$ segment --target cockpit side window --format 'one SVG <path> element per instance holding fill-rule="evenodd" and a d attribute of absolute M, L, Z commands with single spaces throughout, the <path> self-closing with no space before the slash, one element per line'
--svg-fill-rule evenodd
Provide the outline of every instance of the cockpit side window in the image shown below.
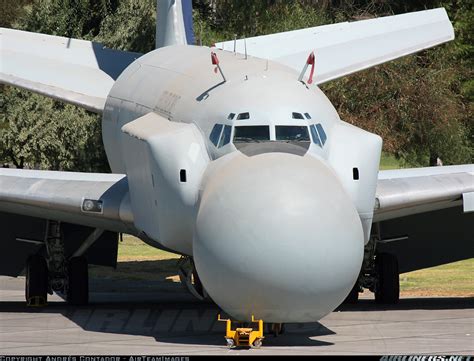
<path fill-rule="evenodd" d="M 293 112 L 292 114 L 292 118 L 295 119 L 304 119 L 303 115 L 302 114 L 297 112 Z"/>
<path fill-rule="evenodd" d="M 322 144 L 324 145 L 327 139 L 327 136 L 321 124 L 316 124 L 316 127 L 318 131 Z"/>
<path fill-rule="evenodd" d="M 314 124 L 310 126 L 311 133 L 313 138 L 313 142 L 322 148 L 326 142 L 327 140 L 327 136 L 324 130 L 322 125 L 319 122 L 318 124 Z"/>
<path fill-rule="evenodd" d="M 315 125 L 311 125 L 310 128 L 313 140 L 313 143 L 317 144 L 320 147 L 322 147 L 322 144 L 317 131 Z"/>
<path fill-rule="evenodd" d="M 230 143 L 231 137 L 232 127 L 229 125 L 225 125 L 224 128 L 223 132 L 220 139 L 218 148 L 220 148 Z"/>
<path fill-rule="evenodd" d="M 249 142 L 270 141 L 270 130 L 269 126 L 236 126 L 234 133 L 234 143 L 245 142 Z"/>
<path fill-rule="evenodd" d="M 213 144 L 217 147 L 222 130 L 223 126 L 222 124 L 215 124 L 210 134 L 209 138 Z"/>

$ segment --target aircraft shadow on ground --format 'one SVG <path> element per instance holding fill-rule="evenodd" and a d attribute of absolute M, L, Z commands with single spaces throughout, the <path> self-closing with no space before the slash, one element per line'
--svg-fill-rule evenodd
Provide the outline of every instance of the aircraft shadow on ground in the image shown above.
<path fill-rule="evenodd" d="M 36 313 L 41 314 L 60 314 L 86 331 L 146 336 L 154 337 L 157 341 L 169 343 L 225 346 L 225 323 L 217 321 L 218 312 L 227 317 L 213 301 L 199 301 L 190 294 L 181 283 L 176 282 L 177 260 L 166 260 L 131 262 L 120 262 L 117 271 L 100 267 L 91 267 L 90 289 L 91 293 L 91 303 L 87 306 L 71 306 L 61 301 L 52 301 L 44 308 L 27 308 L 24 302 L 0 302 L 0 312 Z M 312 339 L 319 336 L 334 334 L 335 333 L 318 322 L 305 324 L 291 324 L 286 326 L 285 333 L 277 337 L 266 334 L 265 346 L 318 346 L 331 345 L 332 343 Z"/>
<path fill-rule="evenodd" d="M 124 302 L 115 302 L 111 304 L 99 303 L 81 307 L 69 306 L 62 302 L 52 302 L 43 308 L 27 308 L 23 302 L 0 302 L 0 312 L 9 312 L 45 314 L 60 314 L 86 331 L 145 336 L 153 337 L 158 341 L 167 343 L 224 346 L 225 322 L 217 322 L 217 315 L 220 311 L 216 305 L 210 302 L 181 303 L 171 302 L 162 303 L 158 302 L 135 304 Z M 334 334 L 332 330 L 317 322 L 300 325 L 296 324 L 290 324 L 286 326 L 285 333 L 277 337 L 265 334 L 265 346 L 317 346 L 332 345 L 332 343 L 312 339 L 316 337 Z"/>
<path fill-rule="evenodd" d="M 109 269 L 92 269 L 90 282 L 91 294 L 91 304 L 83 307 L 70 306 L 60 301 L 52 302 L 45 308 L 27 308 L 24 302 L 0 302 L 0 312 L 36 313 L 45 314 L 61 314 L 86 331 L 133 335 L 150 336 L 161 342 L 183 344 L 216 345 L 226 345 L 224 340 L 225 322 L 217 322 L 217 314 L 222 311 L 211 301 L 200 301 L 191 296 L 181 283 L 174 281 L 171 277 L 176 275 L 176 260 L 167 260 L 132 262 L 121 262 L 115 274 Z M 342 312 L 422 309 L 435 310 L 472 308 L 474 298 L 410 298 L 401 300 L 399 304 L 390 306 L 377 304 L 372 300 L 361 300 L 355 305 L 342 305 L 336 310 Z M 290 324 L 286 326 L 286 332 L 278 337 L 267 335 L 264 346 L 324 346 L 332 343 L 317 340 L 318 336 L 330 335 L 335 333 L 318 322 L 305 324 Z"/>

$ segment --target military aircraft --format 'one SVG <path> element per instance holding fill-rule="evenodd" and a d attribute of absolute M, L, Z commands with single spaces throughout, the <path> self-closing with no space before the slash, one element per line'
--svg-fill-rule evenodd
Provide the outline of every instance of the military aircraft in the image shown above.
<path fill-rule="evenodd" d="M 344 300 L 355 301 L 362 288 L 373 290 L 377 302 L 393 303 L 399 300 L 399 273 L 473 257 L 474 164 L 466 165 L 378 171 L 383 139 L 376 135 L 344 122 L 318 85 L 452 40 L 455 33 L 444 8 L 317 27 L 219 43 L 212 48 L 194 45 L 190 0 L 158 0 L 157 49 L 144 55 L 109 49 L 92 42 L 1 28 L 1 83 L 22 88 L 102 114 L 103 142 L 113 174 L 100 174 L 14 169 L 0 169 L 0 274 L 18 276 L 26 266 L 26 302 L 31 305 L 44 305 L 52 292 L 61 292 L 72 305 L 88 303 L 88 264 L 116 265 L 119 234 L 133 234 L 151 246 L 183 255 L 180 271 L 183 281 L 198 298 L 209 297 L 235 320 L 249 321 L 252 316 L 274 324 L 317 321 L 333 310 Z"/>

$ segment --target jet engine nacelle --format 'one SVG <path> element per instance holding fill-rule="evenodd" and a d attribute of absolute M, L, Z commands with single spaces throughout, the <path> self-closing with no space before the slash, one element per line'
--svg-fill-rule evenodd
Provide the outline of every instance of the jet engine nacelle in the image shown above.
<path fill-rule="evenodd" d="M 131 202 L 136 227 L 144 232 L 151 238 L 160 242 L 164 246 L 192 256 L 192 244 L 193 230 L 200 185 L 202 176 L 210 160 L 201 134 L 195 125 L 172 122 L 155 113 L 150 113 L 123 126 L 121 146 L 130 188 Z"/>

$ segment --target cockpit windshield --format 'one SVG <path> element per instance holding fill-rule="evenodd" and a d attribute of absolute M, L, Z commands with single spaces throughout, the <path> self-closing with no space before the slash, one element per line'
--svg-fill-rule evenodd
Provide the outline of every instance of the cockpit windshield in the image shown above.
<path fill-rule="evenodd" d="M 236 126 L 234 134 L 234 143 L 256 142 L 263 141 L 270 141 L 270 130 L 269 126 Z"/>
<path fill-rule="evenodd" d="M 307 126 L 276 126 L 276 141 L 302 142 L 310 142 L 309 132 Z"/>

